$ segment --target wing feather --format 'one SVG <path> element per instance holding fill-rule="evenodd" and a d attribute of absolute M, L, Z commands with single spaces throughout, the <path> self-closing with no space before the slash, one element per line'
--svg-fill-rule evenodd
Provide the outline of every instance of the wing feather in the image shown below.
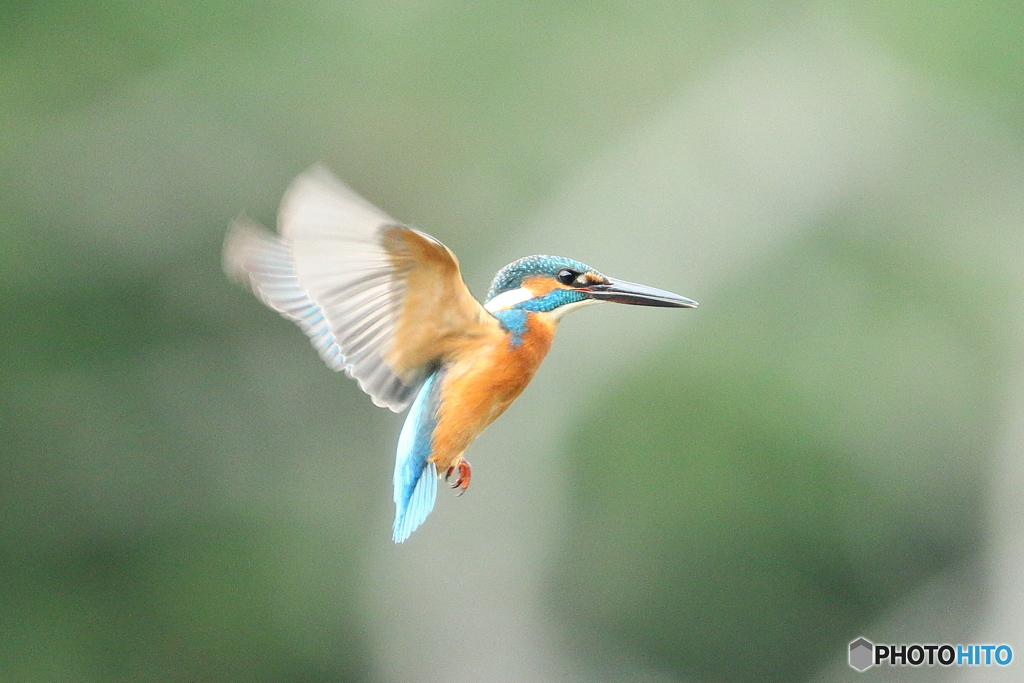
<path fill-rule="evenodd" d="M 344 359 L 333 333 L 320 308 L 301 288 L 294 274 L 290 252 L 278 237 L 243 215 L 234 221 L 225 240 L 223 262 L 229 276 L 250 286 L 256 296 L 268 306 L 295 322 L 308 335 L 313 346 L 327 365 L 334 370 L 342 370 L 345 366 Z"/>
<path fill-rule="evenodd" d="M 236 221 L 225 243 L 225 270 L 248 283 L 263 302 L 299 324 L 326 363 L 336 370 L 344 369 L 376 403 L 398 412 L 410 404 L 427 375 L 466 340 L 498 332 L 498 324 L 466 289 L 455 256 L 435 238 L 402 225 L 337 180 L 324 166 L 316 165 L 297 177 L 284 196 L 278 216 L 279 237 L 243 218 Z"/>

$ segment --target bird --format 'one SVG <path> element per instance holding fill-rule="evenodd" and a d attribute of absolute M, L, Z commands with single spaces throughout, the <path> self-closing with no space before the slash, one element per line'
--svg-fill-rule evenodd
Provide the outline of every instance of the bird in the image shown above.
<path fill-rule="evenodd" d="M 395 543 L 403 543 L 434 509 L 440 476 L 462 495 L 471 483 L 471 467 L 464 454 L 481 432 L 505 411 L 530 382 L 552 344 L 557 325 L 568 312 L 604 302 L 671 308 L 697 308 L 695 301 L 670 292 L 609 277 L 574 259 L 539 254 L 515 260 L 498 271 L 482 305 L 470 292 L 461 275 L 457 257 L 437 239 L 395 220 L 336 178 L 322 163 L 299 174 L 288 188 L 279 206 L 277 235 L 242 213 L 233 221 L 225 237 L 222 258 L 227 276 L 249 287 L 264 304 L 299 325 L 328 367 L 351 376 L 375 404 L 398 413 L 411 406 L 398 438 L 393 484 L 396 513 L 391 536 Z"/>

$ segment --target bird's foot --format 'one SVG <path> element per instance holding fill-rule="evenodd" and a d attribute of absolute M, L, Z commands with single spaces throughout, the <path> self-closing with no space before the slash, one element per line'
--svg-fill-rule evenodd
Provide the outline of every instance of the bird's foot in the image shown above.
<path fill-rule="evenodd" d="M 444 479 L 448 481 L 456 470 L 458 470 L 458 475 L 455 481 L 449 485 L 454 489 L 461 489 L 458 494 L 461 496 L 469 486 L 471 477 L 471 468 L 469 463 L 465 460 L 460 460 L 457 465 L 453 465 L 448 468 Z"/>

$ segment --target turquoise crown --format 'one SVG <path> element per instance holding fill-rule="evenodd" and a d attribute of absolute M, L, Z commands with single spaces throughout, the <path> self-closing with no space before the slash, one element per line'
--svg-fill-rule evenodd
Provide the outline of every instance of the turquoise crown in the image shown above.
<path fill-rule="evenodd" d="M 496 275 L 492 283 L 486 299 L 488 301 L 505 292 L 520 288 L 524 279 L 535 276 L 544 276 L 555 278 L 560 270 L 569 269 L 579 273 L 592 272 L 592 268 L 578 261 L 564 257 L 545 255 L 532 255 L 517 260 L 503 267 Z"/>

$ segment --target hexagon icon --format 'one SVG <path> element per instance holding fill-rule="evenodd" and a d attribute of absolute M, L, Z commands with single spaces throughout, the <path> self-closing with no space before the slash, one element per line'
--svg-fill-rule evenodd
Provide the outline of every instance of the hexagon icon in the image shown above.
<path fill-rule="evenodd" d="M 873 643 L 861 637 L 849 643 L 849 665 L 858 671 L 864 671 L 873 665 Z"/>

